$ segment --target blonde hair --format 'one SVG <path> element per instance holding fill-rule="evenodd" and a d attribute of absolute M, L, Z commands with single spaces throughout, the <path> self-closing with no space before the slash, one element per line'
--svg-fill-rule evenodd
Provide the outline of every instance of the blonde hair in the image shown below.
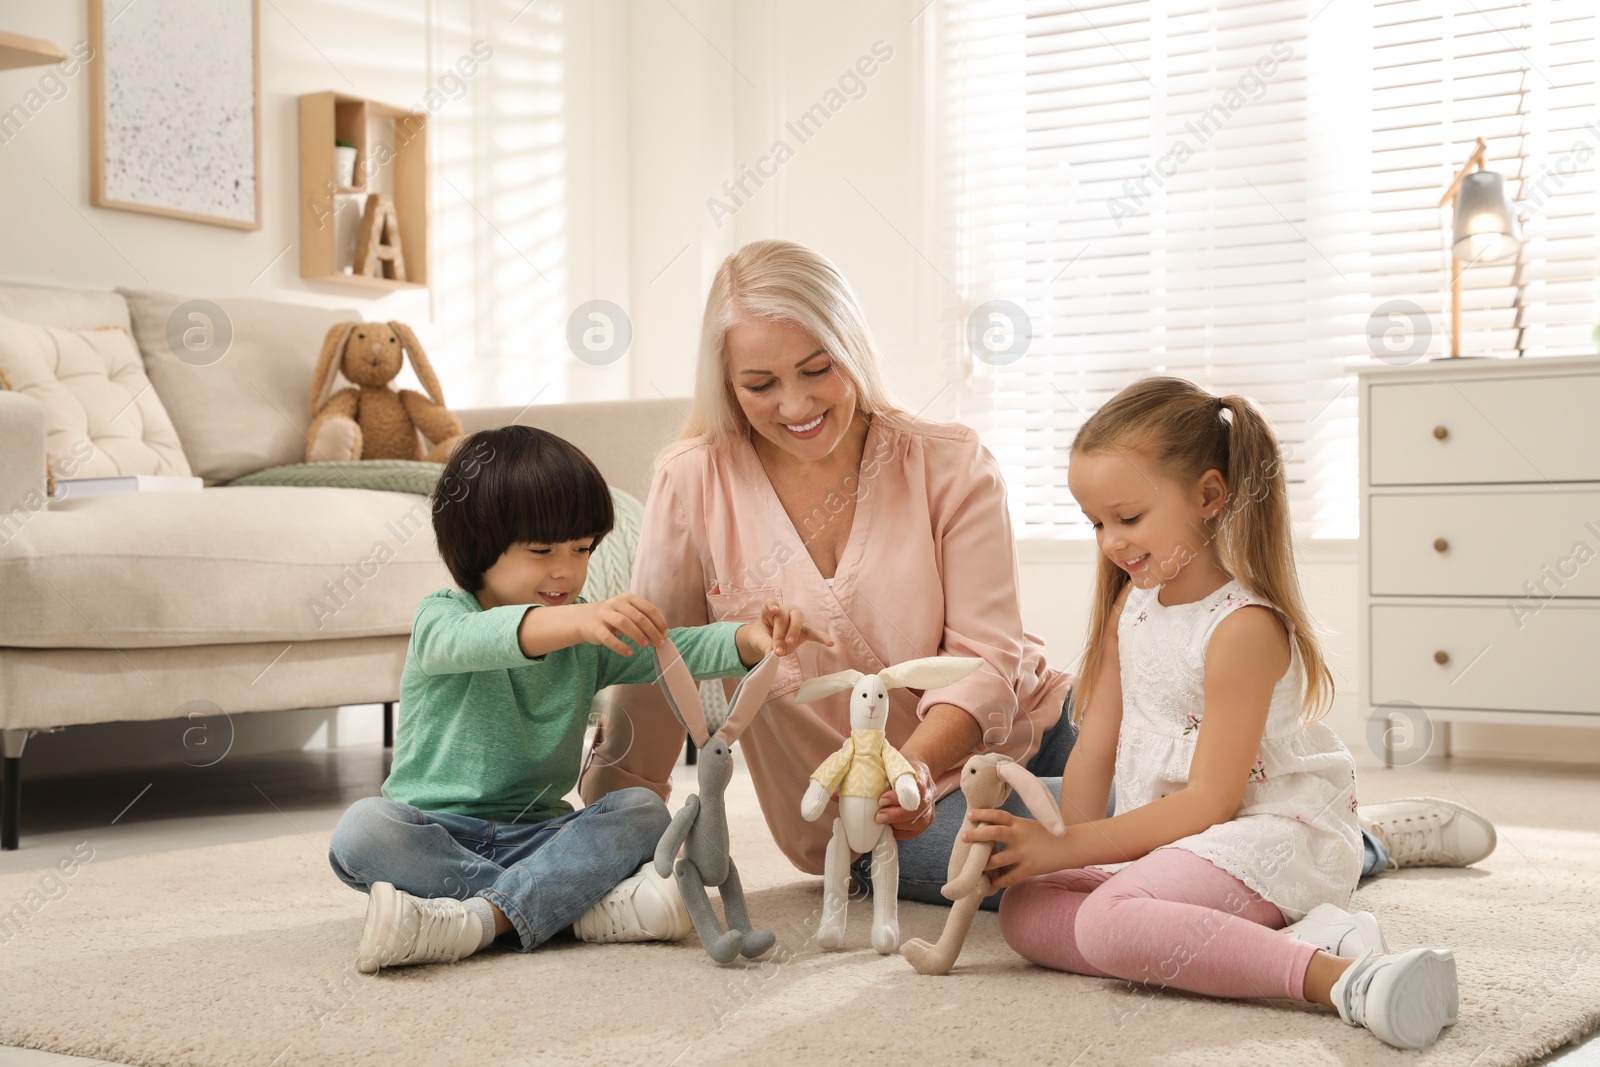
<path fill-rule="evenodd" d="M 1220 563 L 1246 590 L 1275 607 L 1288 626 L 1303 669 L 1302 723 L 1321 717 L 1330 707 L 1335 686 L 1299 587 L 1294 556 L 1287 487 L 1278 440 L 1267 419 L 1252 401 L 1242 396 L 1217 397 L 1187 380 L 1157 375 L 1143 379 L 1121 391 L 1082 425 L 1071 446 L 1071 455 L 1125 451 L 1147 455 L 1165 473 L 1183 482 L 1195 482 L 1210 468 L 1222 473 L 1229 494 L 1212 528 Z M 1075 718 L 1080 721 L 1091 696 L 1089 689 L 1099 669 L 1117 598 L 1132 579 L 1116 562 L 1100 554 L 1086 647 L 1082 662 Z"/>
<path fill-rule="evenodd" d="M 861 308 L 848 282 L 830 260 L 804 245 L 788 241 L 765 240 L 748 243 L 723 261 L 711 284 L 703 316 L 692 413 L 680 439 L 702 438 L 721 449 L 748 432 L 748 423 L 733 394 L 726 363 L 725 339 L 728 329 L 743 317 L 791 323 L 814 338 L 853 387 L 857 410 L 869 415 L 900 411 L 882 377 L 878 355 Z"/>

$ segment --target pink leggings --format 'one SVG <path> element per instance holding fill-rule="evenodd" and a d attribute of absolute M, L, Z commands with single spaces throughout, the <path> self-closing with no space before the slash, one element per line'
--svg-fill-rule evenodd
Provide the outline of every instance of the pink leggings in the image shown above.
<path fill-rule="evenodd" d="M 1226 998 L 1282 998 L 1303 1000 L 1304 975 L 1317 947 L 1278 933 L 1285 921 L 1280 909 L 1210 862 L 1182 849 L 1165 847 L 1113 873 L 1090 869 L 1061 871 L 1025 880 L 1006 890 L 1001 898 L 1000 921 L 1005 941 L 1024 958 L 1047 967 L 1097 977 L 1110 977 Z"/>

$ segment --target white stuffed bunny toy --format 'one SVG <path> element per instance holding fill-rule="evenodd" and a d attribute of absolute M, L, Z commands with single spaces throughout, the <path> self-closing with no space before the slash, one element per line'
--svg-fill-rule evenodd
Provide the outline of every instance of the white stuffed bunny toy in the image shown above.
<path fill-rule="evenodd" d="M 877 952 L 888 955 L 898 949 L 898 849 L 892 826 L 876 822 L 880 794 L 892 784 L 902 808 L 915 811 L 923 801 L 912 766 L 887 740 L 884 732 L 889 710 L 888 689 L 897 688 L 938 689 L 955 683 L 983 665 L 981 658 L 933 657 L 902 662 L 871 676 L 849 669 L 803 682 L 794 699 L 805 703 L 851 688 L 850 717 L 851 733 L 839 750 L 815 770 L 801 802 L 801 816 L 811 822 L 820 817 L 833 793 L 839 793 L 839 808 L 825 860 L 823 912 L 816 939 L 825 950 L 840 947 L 844 938 L 851 852 L 872 854 L 874 913 L 871 942 Z"/>

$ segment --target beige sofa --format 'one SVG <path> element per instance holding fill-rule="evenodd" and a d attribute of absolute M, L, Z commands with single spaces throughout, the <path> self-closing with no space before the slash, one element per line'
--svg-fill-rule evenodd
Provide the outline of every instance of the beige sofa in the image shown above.
<path fill-rule="evenodd" d="M 214 706 L 226 714 L 395 701 L 413 612 L 421 596 L 451 583 L 436 553 L 425 497 L 342 488 L 230 487 L 218 484 L 254 470 L 303 460 L 308 381 L 326 328 L 361 314 L 249 300 L 215 301 L 233 336 L 225 356 L 213 362 L 174 359 L 168 327 L 186 322 L 182 298 L 148 291 L 83 291 L 0 285 L 0 319 L 70 330 L 117 328 L 131 332 L 153 391 L 192 472 L 207 481 L 201 493 L 127 493 L 45 503 L 46 443 L 44 403 L 24 393 L 0 389 L 0 735 L 4 742 L 5 791 L 0 846 L 17 847 L 22 758 L 27 738 L 35 732 L 92 723 L 183 717 L 185 708 Z M 644 498 L 652 458 L 679 430 L 686 403 L 662 400 L 457 410 L 467 431 L 517 421 L 557 432 L 588 452 L 613 485 Z M 123 404 L 153 441 L 161 432 L 159 413 L 145 397 Z M 97 457 L 142 447 L 140 440 L 104 441 Z M 112 418 L 90 404 L 87 431 Z"/>

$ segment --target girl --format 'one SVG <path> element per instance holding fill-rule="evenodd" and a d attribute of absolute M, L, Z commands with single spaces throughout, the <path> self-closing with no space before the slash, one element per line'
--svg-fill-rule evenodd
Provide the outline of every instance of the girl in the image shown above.
<path fill-rule="evenodd" d="M 1316 720 L 1331 703 L 1333 684 L 1297 584 L 1286 490 L 1276 437 L 1259 410 L 1244 397 L 1218 398 L 1182 379 L 1153 376 L 1123 391 L 1085 423 L 1073 442 L 1068 485 L 1094 529 L 1102 555 L 1076 713 L 1081 732 L 1067 763 L 1060 800 L 1067 834 L 1054 839 L 1036 823 L 998 810 L 973 811 L 969 840 L 1001 842 L 987 866 L 995 888 L 1004 888 L 1000 920 L 1006 941 L 1024 957 L 1048 967 L 1226 997 L 1287 998 L 1319 1003 L 1397 1048 L 1423 1048 L 1457 1018 L 1456 970 L 1450 950 L 1421 948 L 1387 956 L 1372 916 L 1344 913 L 1362 867 L 1352 757 L 1330 728 Z M 1114 780 L 1118 815 L 1102 819 Z"/>

